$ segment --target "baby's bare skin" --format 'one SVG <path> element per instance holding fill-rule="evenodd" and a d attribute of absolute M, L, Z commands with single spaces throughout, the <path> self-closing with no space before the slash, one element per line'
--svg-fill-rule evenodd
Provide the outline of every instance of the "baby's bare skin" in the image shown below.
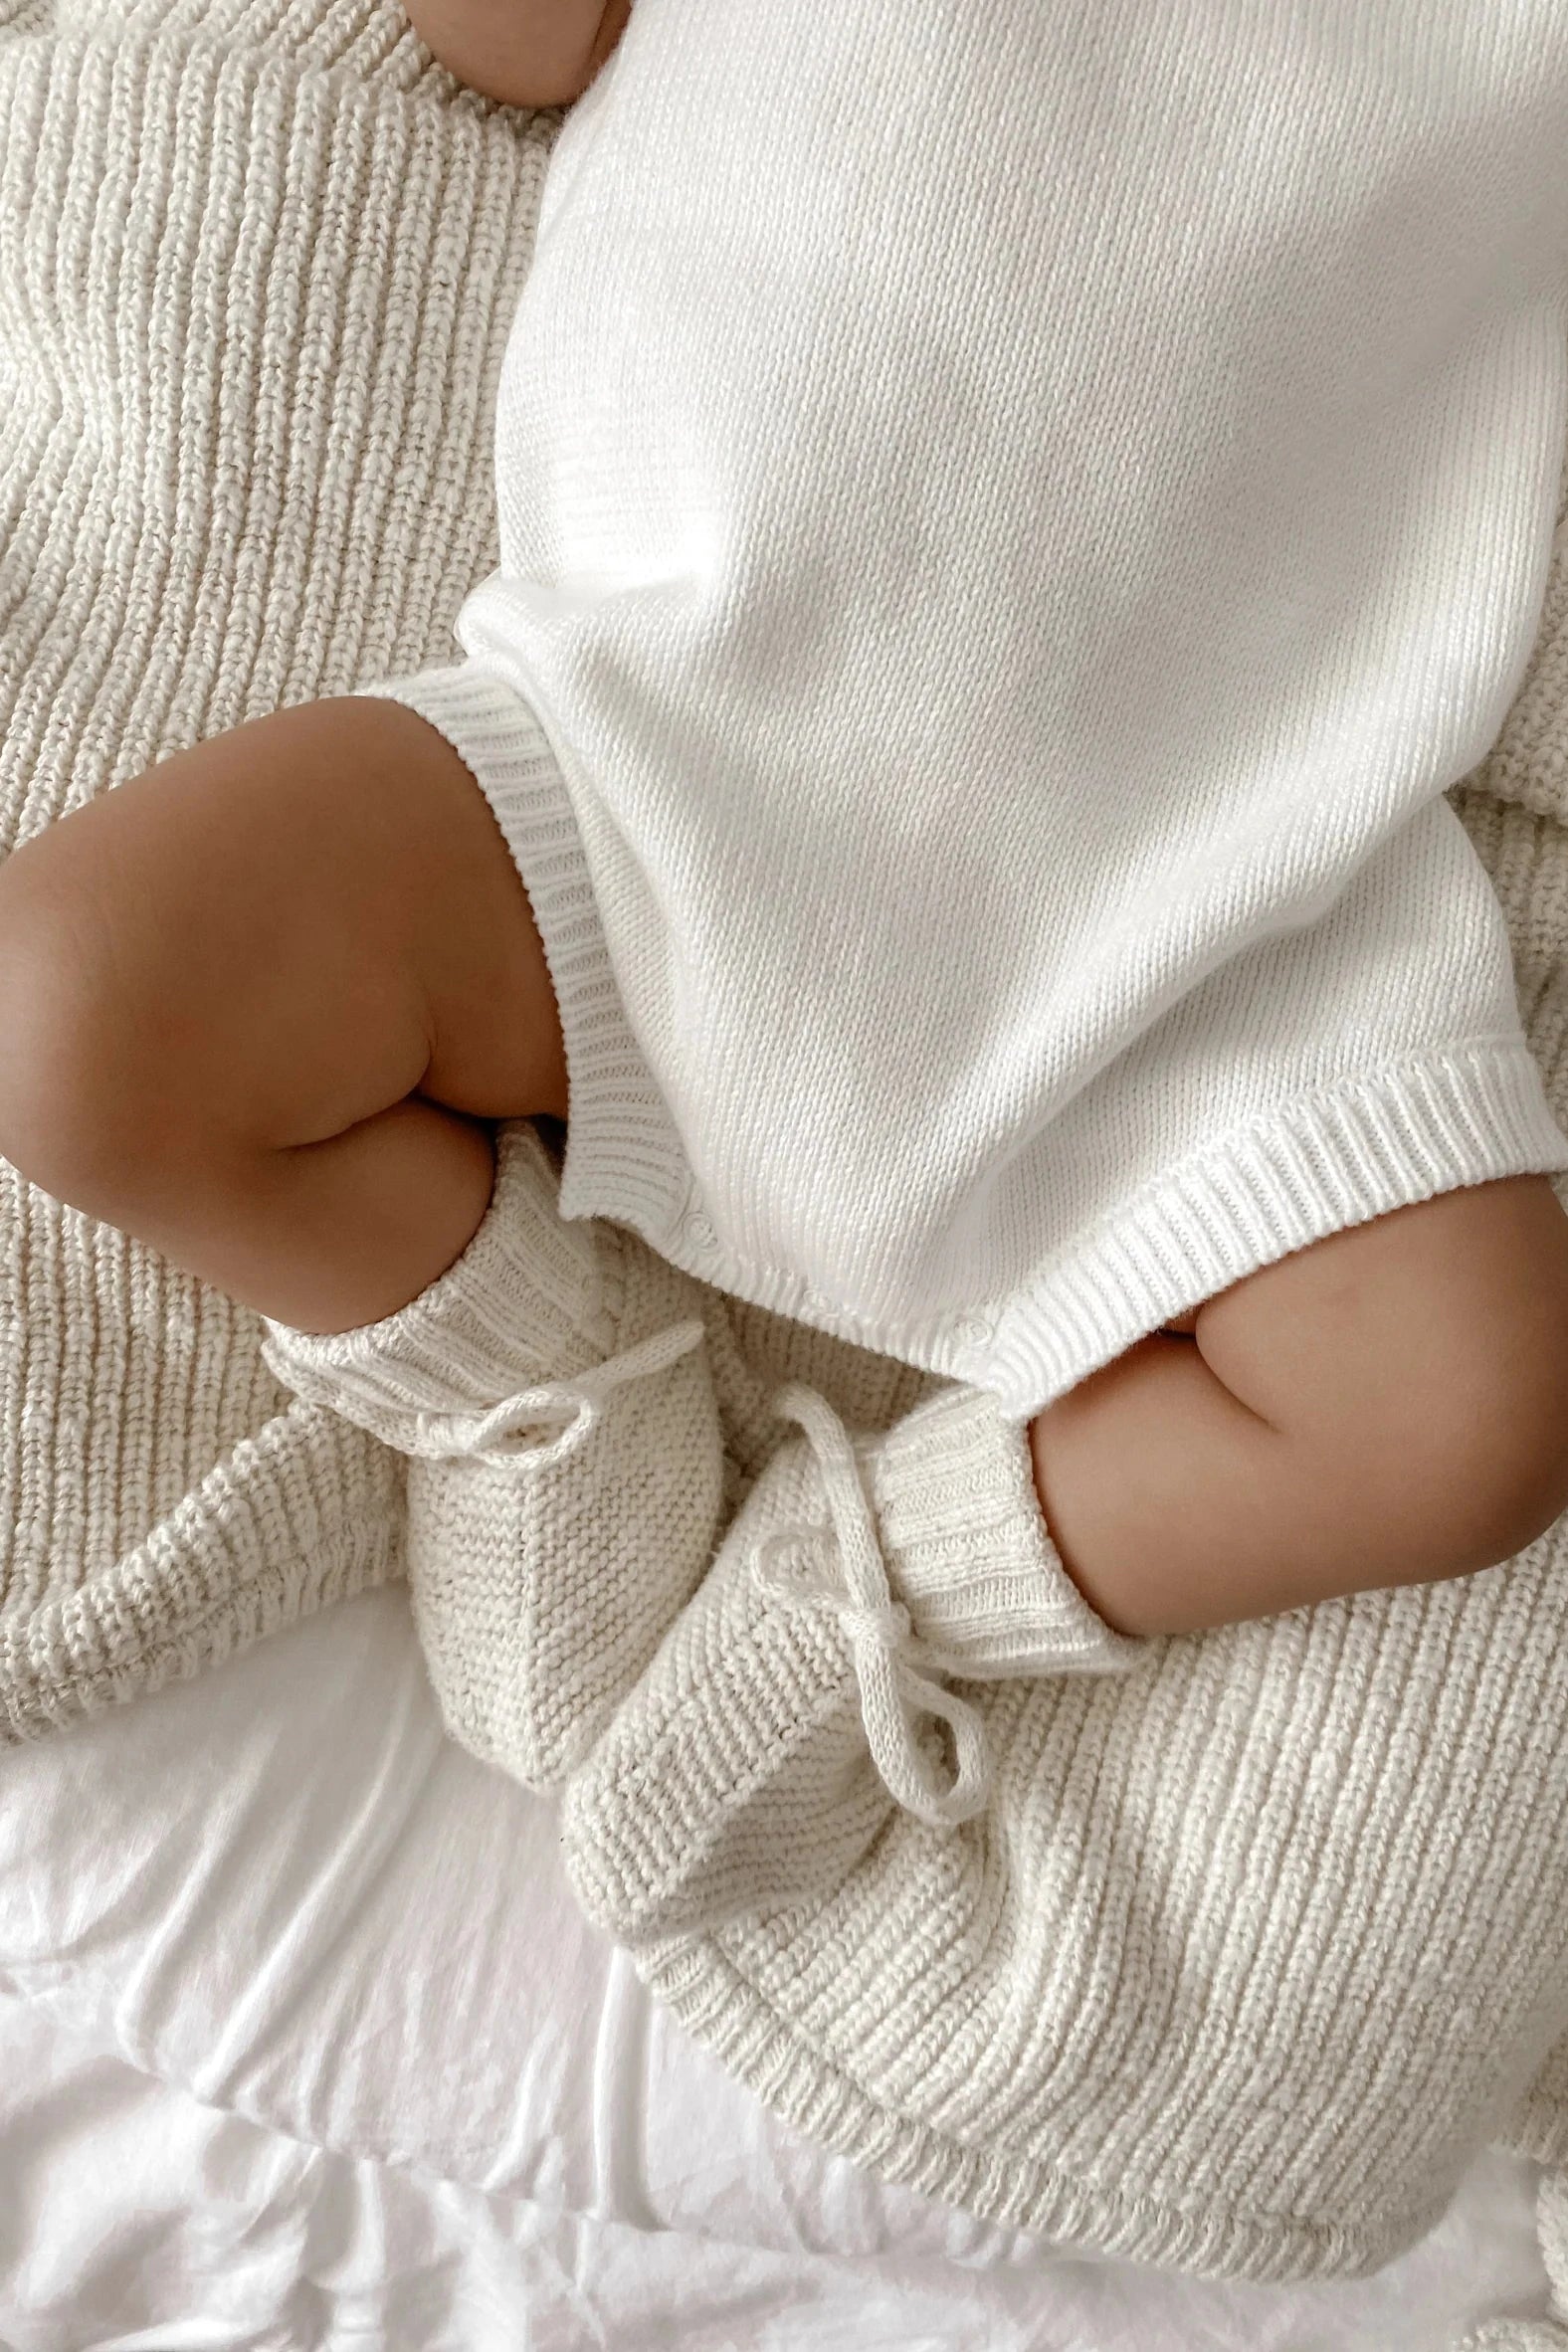
<path fill-rule="evenodd" d="M 584 91 L 619 40 L 630 15 L 630 0 L 405 0 L 406 12 L 427 46 L 455 75 L 485 95 L 523 108 L 570 103 Z"/>
<path fill-rule="evenodd" d="M 1087 1598 L 1126 1633 L 1189 1631 L 1368 1587 L 1420 1582 L 1479 1569 L 1513 1556 L 1568 1508 L 1568 1219 L 1544 1177 L 1521 1177 L 1456 1190 L 1327 1237 L 1249 1276 L 1184 1318 L 1191 1336 L 1155 1333 L 1057 1402 L 1031 1428 L 1036 1483 L 1058 1546 Z"/>
<path fill-rule="evenodd" d="M 353 698 L 285 711 L 177 756 L 49 829 L 0 865 L 0 1153 L 49 1192 L 126 1231 L 263 1312 L 309 1330 L 336 1331 L 394 1313 L 460 1256 L 486 1212 L 493 1174 L 490 1120 L 568 1112 L 564 1048 L 547 966 L 525 893 L 488 804 L 456 752 L 419 717 L 387 699 Z M 1130 1633 L 1178 1633 L 1362 1589 L 1459 1575 L 1512 1556 L 1568 1507 L 1568 1220 L 1543 1177 L 1521 1177 L 1453 1192 L 1323 1240 L 1239 1282 L 1186 1317 L 1190 1336 L 1155 1332 L 1038 1416 L 1029 1431 L 1038 1490 L 1065 1563 L 1108 1622 Z"/>

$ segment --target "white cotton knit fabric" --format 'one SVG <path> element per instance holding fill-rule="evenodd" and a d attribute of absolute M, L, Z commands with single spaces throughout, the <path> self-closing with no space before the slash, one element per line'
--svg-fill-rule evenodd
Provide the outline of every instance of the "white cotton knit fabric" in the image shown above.
<path fill-rule="evenodd" d="M 1482 756 L 1516 688 L 1540 609 L 1564 417 L 1568 213 L 1568 18 L 1542 0 L 1435 10 L 1429 0 L 1211 0 L 886 7 L 885 0 L 639 0 L 623 42 L 558 142 L 501 387 L 497 428 L 500 563 L 460 616 L 467 668 L 396 689 L 450 735 L 492 801 L 532 897 L 560 1000 L 572 1090 L 564 1211 L 625 1221 L 677 1264 L 748 1299 L 992 1389 L 1024 1417 L 1170 1316 L 1316 1237 L 1450 1187 L 1568 1163 L 1516 1023 L 1504 932 L 1484 877 L 1442 794 Z"/>
<path fill-rule="evenodd" d="M 913 1821 L 827 1904 L 641 1948 L 637 1965 L 686 2023 L 777 2110 L 877 2171 L 1080 2245 L 1237 2276 L 1368 2268 L 1417 2235 L 1487 2138 L 1568 2163 L 1568 1526 L 1503 1569 L 1167 1645 L 1132 1673 L 966 1683 L 999 1774 L 992 1810 L 939 1850 Z M 284 704 L 437 663 L 465 593 L 496 560 L 490 419 L 553 124 L 481 105 L 429 66 L 395 7 L 372 0 L 0 0 L 0 852 L 171 750 Z M 330 1411 L 291 1399 L 261 1356 L 262 1321 L 113 1232 L 53 1203 L 0 1164 L 0 1738 L 25 1738 L 209 1664 L 240 1644 L 404 1565 L 404 1459 Z M 1037 1532 L 1011 1522 L 983 1446 L 914 1507 L 933 1449 L 912 1443 L 929 1376 L 709 1287 L 702 1292 L 729 1514 L 793 1439 L 763 1409 L 778 1382 L 807 1382 L 877 1444 L 882 1544 L 901 1582 L 926 1558 L 926 1623 L 999 1610 Z M 1557 1119 L 1568 1117 L 1568 532 L 1560 532 L 1535 654 L 1486 762 L 1451 798 L 1503 905 L 1526 1037 Z M 1542 2211 L 1563 2273 L 1561 2182 Z M 1369 48 L 1395 16 L 1355 10 Z"/>

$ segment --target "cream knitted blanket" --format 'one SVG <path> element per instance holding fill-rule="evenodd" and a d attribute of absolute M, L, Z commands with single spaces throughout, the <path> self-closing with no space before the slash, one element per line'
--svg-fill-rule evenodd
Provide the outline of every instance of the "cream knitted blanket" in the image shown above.
<path fill-rule="evenodd" d="M 888 1869 L 826 1906 L 653 1947 L 638 1959 L 661 1996 L 781 2113 L 878 2170 L 996 2215 L 1141 2257 L 1255 2277 L 1370 2267 L 1428 2224 L 1488 2136 L 1568 2160 L 1568 1548 L 1561 1527 L 1507 1568 L 1461 1584 L 1371 1597 L 1180 1644 L 1132 1678 L 976 1688 L 1002 1768 L 1003 1834 L 975 1844 L 939 1902 L 917 1824 L 887 1843 Z M 554 121 L 490 109 L 430 68 L 395 8 L 367 0 L 0 0 L 0 852 L 163 753 L 271 708 L 450 659 L 450 618 L 494 557 L 490 415 Z M 400 1571 L 402 1461 L 279 1388 L 260 1357 L 258 1319 L 0 1171 L 0 1719 L 14 1739 L 212 1662 L 274 1624 Z M 1555 1108 L 1568 1114 L 1568 536 L 1563 536 L 1535 661 L 1496 750 L 1454 800 L 1498 888 L 1515 950 L 1522 1017 Z M 737 1338 L 770 1371 L 833 1384 L 845 1413 L 875 1427 L 894 1409 L 888 1365 L 750 1309 L 736 1309 Z"/>

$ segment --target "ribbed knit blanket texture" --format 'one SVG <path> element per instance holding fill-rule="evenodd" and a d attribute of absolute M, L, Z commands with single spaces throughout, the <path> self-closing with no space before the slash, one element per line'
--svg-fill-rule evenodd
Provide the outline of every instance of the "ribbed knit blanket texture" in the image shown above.
<path fill-rule="evenodd" d="M 658 1995 L 780 2114 L 878 2172 L 1017 2224 L 1151 2261 L 1253 2278 L 1371 2269 L 1434 2222 L 1476 2149 L 1495 2139 L 1568 2167 L 1568 1532 L 1560 1525 L 1508 1566 L 1457 1583 L 1376 1594 L 1157 1648 L 1134 1675 L 971 1685 L 999 1763 L 997 1814 L 939 1848 L 909 1819 L 833 1900 L 641 1948 L 636 1962 Z M 395 6 L 347 0 L 0 0 L 0 853 L 165 754 L 275 708 L 452 659 L 451 618 L 494 558 L 491 409 L 556 119 L 489 106 L 432 66 Z M 401 1572 L 403 1462 L 354 1427 L 281 1388 L 259 1353 L 260 1320 L 119 1235 L 56 1204 L 0 1164 L 0 1727 L 14 1741 L 212 1663 L 280 1623 Z M 1497 746 L 1453 798 L 1505 909 L 1525 1030 L 1558 1118 L 1568 1116 L 1568 536 L 1562 528 L 1535 656 Z M 831 1378 L 844 1413 L 874 1428 L 913 1393 L 883 1360 L 740 1306 L 736 1340 L 776 1377 Z M 1568 2294 L 1568 2193 L 1548 2171 L 1540 2213 L 1557 2293 Z M 1563 2321 L 1483 2330 L 1495 2352 L 1568 2345 Z"/>

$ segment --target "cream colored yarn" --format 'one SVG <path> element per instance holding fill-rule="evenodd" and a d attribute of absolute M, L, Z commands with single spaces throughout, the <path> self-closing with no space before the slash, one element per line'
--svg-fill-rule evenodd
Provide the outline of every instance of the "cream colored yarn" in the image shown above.
<path fill-rule="evenodd" d="M 898 1808 L 940 1831 L 983 1815 L 992 1802 L 989 1749 L 977 1710 L 954 1679 L 1132 1670 L 1147 1647 L 1110 1632 L 1067 1576 L 1035 1499 L 1026 1434 L 989 1393 L 945 1383 L 878 1438 L 856 1438 L 820 1388 L 788 1382 L 770 1400 L 775 1423 L 794 1425 L 749 1490 L 701 1584 L 566 1788 L 560 1818 L 562 1857 L 585 1911 L 614 1939 L 636 1945 L 679 1928 L 706 1927 L 832 1891 L 861 1866 Z"/>
<path fill-rule="evenodd" d="M 702 1576 L 719 1523 L 723 1472 L 718 1419 L 692 1283 L 634 1237 L 598 1221 L 563 1222 L 558 1215 L 559 1171 L 530 1121 L 508 1121 L 497 1130 L 494 1189 L 485 1217 L 460 1259 L 414 1300 L 381 1321 L 333 1336 L 308 1335 L 269 1319 L 263 1353 L 288 1387 L 408 1457 L 404 1558 L 414 1615 L 443 1721 L 454 1739 L 534 1789 L 554 1788 L 588 1751 Z"/>
<path fill-rule="evenodd" d="M 1165 1646 L 1129 1677 L 965 1683 L 999 1761 L 993 1811 L 947 1835 L 902 1818 L 828 1900 L 639 1950 L 654 1988 L 776 2111 L 876 2170 L 1000 2217 L 1139 2257 L 1255 2278 L 1372 2267 L 1434 2219 L 1474 2149 L 1491 2136 L 1568 2163 L 1568 1555 L 1560 1528 L 1504 1571 Z M 492 557 L 490 414 L 551 127 L 483 106 L 428 67 L 393 7 L 355 0 L 0 0 L 0 850 L 167 751 L 273 707 L 450 659 L 449 618 Z M 0 1691 L 11 1738 L 203 1665 L 282 1619 L 400 1569 L 403 1464 L 363 1433 L 283 1391 L 259 1355 L 259 1320 L 0 1173 Z M 1498 886 L 1515 943 L 1523 1013 L 1554 1103 L 1568 1110 L 1568 572 L 1561 549 L 1542 644 L 1497 752 L 1455 800 Z M 704 1306 L 733 1509 L 777 1446 L 758 1399 L 786 1377 L 820 1388 L 860 1432 L 886 1430 L 928 1394 L 917 1375 L 750 1309 Z"/>

